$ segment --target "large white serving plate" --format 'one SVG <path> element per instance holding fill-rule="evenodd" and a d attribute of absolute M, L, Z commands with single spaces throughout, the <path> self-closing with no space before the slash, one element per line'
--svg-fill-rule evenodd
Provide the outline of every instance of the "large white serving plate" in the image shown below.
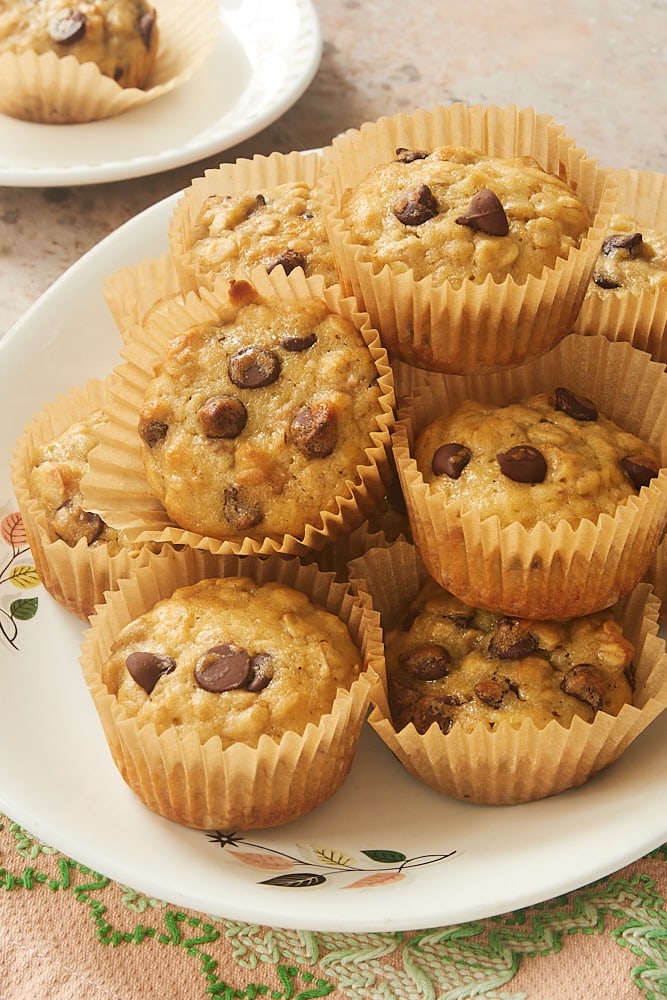
<path fill-rule="evenodd" d="M 76 185 L 115 181 L 164 171 L 218 153 L 254 135 L 280 117 L 307 90 L 321 59 L 321 38 L 318 18 L 310 0 L 220 0 L 221 35 L 201 68 L 179 88 L 138 109 L 102 121 L 73 125 L 48 125 L 23 122 L 0 114 L 0 185 L 22 187 Z"/>
<path fill-rule="evenodd" d="M 630 863 L 667 840 L 667 713 L 652 724 L 619 761 L 581 788 L 544 801 L 513 807 L 479 807 L 441 797 L 409 776 L 370 729 L 365 733 L 350 777 L 339 793 L 316 811 L 283 829 L 242 834 L 233 842 L 180 827 L 149 813 L 126 787 L 111 761 L 93 705 L 80 675 L 78 657 L 82 626 L 38 587 L 22 591 L 8 579 L 11 565 L 31 561 L 28 553 L 15 556 L 7 542 L 0 540 L 0 615 L 16 600 L 38 596 L 37 613 L 18 622 L 14 649 L 0 633 L 0 809 L 45 842 L 98 871 L 149 896 L 218 916 L 290 928 L 355 931 L 412 929 L 445 925 L 495 915 L 569 891 Z M 118 230 L 74 265 L 0 342 L 0 397 L 3 417 L 0 427 L 0 522 L 15 509 L 8 469 L 14 441 L 31 415 L 60 392 L 106 374 L 119 360 L 120 340 L 102 295 L 102 279 L 119 268 L 165 252 L 167 225 L 176 197 L 161 202 Z"/>

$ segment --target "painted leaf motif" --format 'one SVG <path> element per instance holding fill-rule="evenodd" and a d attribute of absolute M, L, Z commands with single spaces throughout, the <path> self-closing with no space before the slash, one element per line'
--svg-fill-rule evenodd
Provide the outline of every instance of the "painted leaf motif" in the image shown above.
<path fill-rule="evenodd" d="M 383 885 L 400 881 L 404 879 L 405 875 L 400 872 L 387 872 L 381 872 L 373 873 L 342 887 L 347 889 L 358 888 L 362 888 Z"/>
<path fill-rule="evenodd" d="M 27 545 L 27 536 L 20 512 L 13 512 L 6 515 L 0 522 L 0 533 L 3 539 L 6 543 L 14 548 L 19 548 Z"/>
<path fill-rule="evenodd" d="M 301 888 L 306 888 L 324 884 L 326 880 L 325 876 L 317 873 L 301 872 L 284 874 L 262 882 L 258 884 L 286 887 Z"/>
<path fill-rule="evenodd" d="M 38 598 L 33 598 L 27 599 L 24 598 L 13 601 L 10 605 L 10 613 L 13 618 L 18 621 L 27 621 L 33 618 L 37 612 L 38 604 Z"/>
<path fill-rule="evenodd" d="M 311 845 L 311 849 L 315 857 L 323 863 L 330 866 L 341 867 L 353 867 L 355 864 L 355 859 L 345 853 L 335 849 L 313 845 Z"/>
<path fill-rule="evenodd" d="M 372 850 L 363 850 L 362 853 L 374 861 L 386 864 L 400 864 L 406 860 L 406 855 L 400 852 L 389 850 L 374 849 Z"/>
<path fill-rule="evenodd" d="M 41 581 L 34 566 L 16 565 L 10 571 L 8 577 L 17 588 L 24 589 L 29 589 L 40 585 Z"/>
<path fill-rule="evenodd" d="M 283 870 L 293 868 L 295 864 L 293 860 L 271 853 L 266 854 L 257 852 L 250 852 L 232 851 L 233 857 L 245 864 L 257 868 L 267 870 Z"/>

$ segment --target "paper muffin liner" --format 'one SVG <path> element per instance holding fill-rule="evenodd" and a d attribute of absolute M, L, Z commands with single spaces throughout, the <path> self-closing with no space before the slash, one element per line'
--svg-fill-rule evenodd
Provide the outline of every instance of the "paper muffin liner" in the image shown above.
<path fill-rule="evenodd" d="M 170 301 L 175 300 L 182 304 L 186 290 L 182 285 L 179 272 L 172 256 L 167 253 L 155 258 L 149 258 L 136 265 L 128 265 L 109 275 L 103 280 L 103 291 L 105 300 L 124 341 L 128 340 L 137 326 L 145 326 L 149 321 L 153 312 L 166 306 Z"/>
<path fill-rule="evenodd" d="M 33 417 L 16 443 L 11 464 L 11 478 L 37 572 L 46 590 L 60 603 L 77 616 L 85 620 L 93 613 L 95 606 L 103 600 L 104 593 L 112 588 L 119 577 L 126 576 L 139 567 L 150 563 L 161 555 L 146 546 L 124 546 L 115 552 L 107 543 L 99 542 L 89 546 L 83 538 L 73 548 L 61 539 L 54 540 L 49 530 L 45 512 L 39 500 L 30 496 L 29 479 L 40 446 L 56 437 L 74 422 L 83 419 L 92 412 L 103 407 L 108 400 L 108 385 L 106 381 L 92 380 L 86 384 L 58 397 Z"/>
<path fill-rule="evenodd" d="M 393 726 L 387 695 L 386 679 L 374 689 L 369 724 L 402 764 L 416 778 L 440 793 L 462 800 L 489 805 L 506 805 L 537 800 L 583 784 L 593 775 L 613 763 L 667 706 L 667 655 L 664 642 L 658 637 L 658 601 L 648 584 L 642 583 L 614 606 L 614 614 L 635 649 L 633 703 L 624 705 L 617 716 L 598 711 L 592 723 L 577 717 L 569 728 L 553 720 L 540 730 L 528 719 L 517 728 L 501 722 L 492 732 L 481 722 L 468 734 L 456 723 L 446 736 L 435 724 L 422 736 L 411 723 L 398 732 Z M 367 591 L 380 614 L 384 629 L 395 628 L 428 576 L 415 548 L 401 541 L 391 548 L 372 550 L 350 565 L 350 578 L 361 594 Z"/>
<path fill-rule="evenodd" d="M 667 328 L 667 288 L 651 288 L 637 292 L 627 289 L 598 290 L 591 283 L 585 296 L 574 326 L 574 332 L 591 335 L 600 334 L 611 340 L 627 341 L 651 354 L 656 361 L 667 364 L 667 347 L 665 335 Z M 629 216 L 642 226 L 659 231 L 667 231 L 667 175 L 654 172 L 630 170 L 614 170 L 609 173 L 618 185 L 616 213 Z"/>
<path fill-rule="evenodd" d="M 611 605 L 641 580 L 663 535 L 667 513 L 667 373 L 645 353 L 628 344 L 571 334 L 546 355 L 504 372 L 477 376 L 431 376 L 427 390 L 418 390 L 399 414 L 393 437 L 394 456 L 404 492 L 414 542 L 431 576 L 468 604 L 525 618 L 556 619 L 588 614 Z M 500 405 L 539 392 L 552 391 L 560 385 L 595 401 L 600 413 L 655 447 L 662 469 L 649 485 L 617 507 L 614 517 L 604 513 L 595 521 L 585 519 L 574 529 L 564 519 L 552 528 L 540 521 L 529 531 L 518 522 L 502 527 L 497 516 L 485 518 L 472 509 L 462 514 L 457 504 L 447 503 L 442 494 L 430 493 L 410 450 L 420 430 L 438 416 L 453 412 L 467 397 Z"/>
<path fill-rule="evenodd" d="M 324 300 L 331 310 L 349 319 L 362 335 L 375 362 L 381 394 L 375 426 L 370 431 L 365 465 L 357 467 L 355 479 L 346 481 L 345 492 L 332 498 L 327 508 L 321 511 L 317 523 L 308 523 L 299 537 L 290 534 L 261 538 L 242 537 L 219 539 L 186 530 L 171 520 L 150 487 L 145 474 L 137 422 L 147 386 L 171 339 L 194 324 L 211 322 L 228 308 L 228 283 L 221 280 L 213 292 L 189 293 L 182 304 L 175 300 L 153 313 L 147 326 L 134 328 L 122 353 L 126 361 L 116 369 L 111 402 L 105 409 L 110 419 L 100 432 L 101 443 L 90 454 L 90 472 L 82 481 L 85 500 L 109 525 L 123 529 L 132 540 L 179 543 L 216 552 L 242 554 L 306 554 L 357 528 L 383 495 L 389 474 L 390 435 L 394 420 L 393 376 L 378 335 L 353 299 L 341 299 L 338 287 L 325 288 L 319 278 L 305 278 L 300 269 L 288 275 L 280 267 L 268 274 L 260 267 L 249 278 L 259 295 L 290 300 L 316 297 Z"/>
<path fill-rule="evenodd" d="M 537 114 L 532 108 L 454 105 L 383 118 L 338 136 L 325 152 L 320 189 L 329 227 L 329 235 L 344 289 L 356 295 L 381 333 L 390 357 L 419 368 L 458 374 L 494 371 L 548 351 L 571 329 L 582 302 L 615 200 L 615 186 L 594 160 L 587 157 L 549 116 Z M 360 182 L 374 166 L 393 160 L 399 147 L 430 150 L 439 146 L 471 146 L 497 158 L 531 154 L 545 170 L 566 180 L 590 211 L 594 222 L 579 246 L 538 276 L 529 276 L 523 285 L 510 278 L 496 284 L 489 276 L 482 284 L 466 283 L 460 288 L 434 283 L 429 275 L 416 281 L 411 270 L 396 274 L 388 264 L 379 271 L 360 257 L 362 248 L 355 244 L 338 207 L 344 191 Z"/>
<path fill-rule="evenodd" d="M 348 775 L 367 713 L 371 689 L 384 672 L 383 648 L 378 613 L 315 566 L 303 566 L 298 559 L 277 557 L 262 559 L 214 555 L 200 550 L 186 549 L 170 553 L 157 567 L 141 569 L 129 579 L 121 581 L 94 618 L 81 646 L 81 665 L 113 759 L 125 782 L 150 810 L 181 824 L 202 829 L 250 829 L 284 824 L 316 808 L 338 790 Z M 250 576 L 259 584 L 274 580 L 295 588 L 344 621 L 360 652 L 361 673 L 349 690 L 340 689 L 328 714 L 308 724 L 303 733 L 289 732 L 277 741 L 263 733 L 256 748 L 236 743 L 224 749 L 217 735 L 202 743 L 195 730 L 183 735 L 170 728 L 158 734 L 153 724 L 140 726 L 124 709 L 102 681 L 101 669 L 121 628 L 177 589 L 210 577 Z"/>
<path fill-rule="evenodd" d="M 103 75 L 94 62 L 81 63 L 72 55 L 58 56 L 54 51 L 38 55 L 31 51 L 20 54 L 5 52 L 0 58 L 0 113 L 21 119 L 48 124 L 74 124 L 109 118 L 146 104 L 172 91 L 188 79 L 203 63 L 220 34 L 220 9 L 216 0 L 193 0 L 187 6 L 175 0 L 161 0 L 157 10 L 158 51 L 145 88 L 123 88 L 110 77 Z"/>
<path fill-rule="evenodd" d="M 322 164 L 322 155 L 316 151 L 299 152 L 294 151 L 287 154 L 275 152 L 267 156 L 256 155 L 251 159 L 241 158 L 231 163 L 223 163 L 218 168 L 207 170 L 204 175 L 193 180 L 177 204 L 170 220 L 168 231 L 169 245 L 184 288 L 195 291 L 201 286 L 213 289 L 216 275 L 198 268 L 187 259 L 187 251 L 190 245 L 192 231 L 202 206 L 211 195 L 236 195 L 251 191 L 260 191 L 295 181 L 304 182 L 314 189 L 318 182 Z"/>
<path fill-rule="evenodd" d="M 667 537 L 663 537 L 656 549 L 643 580 L 651 585 L 656 596 L 660 603 L 660 622 L 667 622 Z"/>

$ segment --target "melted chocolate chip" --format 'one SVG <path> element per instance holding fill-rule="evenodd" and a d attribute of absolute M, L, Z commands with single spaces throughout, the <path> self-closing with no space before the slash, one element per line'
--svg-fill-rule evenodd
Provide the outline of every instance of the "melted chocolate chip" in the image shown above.
<path fill-rule="evenodd" d="M 214 693 L 219 693 L 240 688 L 246 686 L 251 676 L 251 658 L 245 650 L 230 644 L 221 644 L 212 647 L 199 658 L 195 666 L 194 674 L 196 682 L 202 689 Z"/>
<path fill-rule="evenodd" d="M 420 680 L 434 680 L 447 675 L 451 664 L 451 656 L 446 648 L 436 643 L 426 643 L 400 655 L 399 660 L 401 667 L 408 673 Z"/>
<path fill-rule="evenodd" d="M 267 687 L 273 677 L 274 667 L 273 657 L 268 653 L 262 652 L 254 655 L 251 660 L 251 672 L 249 680 L 246 686 L 249 691 L 257 692 Z"/>
<path fill-rule="evenodd" d="M 250 529 L 260 523 L 263 519 L 263 511 L 255 505 L 243 501 L 239 495 L 238 487 L 233 486 L 225 489 L 223 496 L 223 516 L 232 529 L 236 531 L 242 531 Z"/>
<path fill-rule="evenodd" d="M 145 690 L 146 694 L 150 695 L 158 681 L 162 676 L 173 672 L 176 666 L 176 662 L 171 656 L 158 654 L 146 651 L 137 651 L 129 654 L 126 659 L 126 668 L 135 681 Z"/>
<path fill-rule="evenodd" d="M 609 277 L 596 273 L 593 276 L 593 282 L 599 287 L 606 290 L 613 289 L 621 287 L 620 283 Z"/>
<path fill-rule="evenodd" d="M 578 395 L 566 388 L 562 387 L 558 387 L 555 391 L 555 408 L 564 412 L 575 420 L 583 422 L 592 422 L 597 420 L 598 414 L 597 408 L 591 400 L 584 396 Z"/>
<path fill-rule="evenodd" d="M 247 420 L 247 411 L 243 403 L 235 397 L 226 395 L 210 397 L 200 409 L 198 416 L 201 428 L 206 436 L 210 438 L 222 438 L 229 439 L 237 437 L 245 427 Z"/>
<path fill-rule="evenodd" d="M 504 696 L 508 689 L 507 685 L 493 678 L 489 678 L 481 680 L 475 684 L 473 689 L 477 698 L 485 704 L 492 708 L 497 709 L 501 706 Z"/>
<path fill-rule="evenodd" d="M 86 33 L 87 23 L 86 15 L 82 12 L 71 8 L 67 8 L 61 12 L 49 22 L 48 31 L 50 39 L 58 44 L 67 45 L 72 44 L 82 39 Z"/>
<path fill-rule="evenodd" d="M 146 49 L 150 49 L 152 35 L 156 20 L 156 12 L 152 10 L 141 15 L 137 23 L 138 32 Z"/>
<path fill-rule="evenodd" d="M 168 424 L 155 420 L 156 421 L 141 422 L 139 426 L 139 433 L 141 437 L 148 446 L 152 448 L 165 438 L 169 428 Z"/>
<path fill-rule="evenodd" d="M 595 712 L 601 708 L 607 688 L 606 676 L 600 668 L 592 664 L 582 663 L 574 666 L 568 671 L 561 683 L 561 689 L 566 693 L 588 704 Z"/>
<path fill-rule="evenodd" d="M 653 478 L 657 477 L 659 473 L 659 467 L 648 457 L 639 455 L 623 457 L 620 463 L 625 472 L 637 490 L 644 486 L 648 486 Z"/>
<path fill-rule="evenodd" d="M 455 219 L 456 223 L 490 235 L 503 236 L 507 235 L 509 231 L 509 225 L 505 211 L 500 201 L 495 193 L 489 189 L 483 189 L 475 194 L 472 198 L 465 214 Z"/>
<path fill-rule="evenodd" d="M 396 148 L 396 157 L 397 161 L 408 164 L 418 160 L 426 159 L 429 154 L 427 151 L 410 149 L 403 147 Z"/>
<path fill-rule="evenodd" d="M 301 352 L 307 350 L 316 343 L 317 339 L 316 333 L 312 332 L 302 336 L 289 336 L 284 338 L 281 342 L 282 347 L 289 352 Z"/>
<path fill-rule="evenodd" d="M 338 424 L 335 412 L 325 403 L 316 403 L 309 407 L 302 407 L 297 413 L 291 422 L 289 431 L 291 440 L 295 447 L 308 459 L 324 458 L 331 454 L 336 446 L 338 435 Z"/>
<path fill-rule="evenodd" d="M 460 443 L 448 443 L 437 448 L 433 455 L 431 466 L 435 475 L 446 475 L 452 479 L 458 479 L 471 458 L 471 450 Z"/>
<path fill-rule="evenodd" d="M 544 480 L 547 470 L 546 462 L 542 454 L 536 449 L 528 445 L 517 445 L 503 453 L 499 452 L 496 457 L 502 473 L 508 478 L 514 481 L 524 483 L 539 483 Z"/>
<path fill-rule="evenodd" d="M 639 231 L 627 234 L 623 233 L 613 234 L 609 236 L 604 240 L 601 250 L 602 254 L 607 255 L 618 249 L 628 250 L 630 253 L 641 245 L 643 241 L 642 235 Z"/>
<path fill-rule="evenodd" d="M 295 269 L 300 267 L 305 270 L 306 260 L 303 254 L 288 247 L 285 251 L 267 261 L 265 265 L 268 274 L 277 267 L 282 265 L 287 275 Z"/>
<path fill-rule="evenodd" d="M 439 208 L 436 199 L 427 185 L 423 184 L 415 189 L 402 195 L 394 202 L 393 211 L 398 221 L 407 226 L 417 226 L 421 225 L 438 214 Z"/>
<path fill-rule="evenodd" d="M 266 386 L 276 381 L 281 371 L 280 358 L 272 351 L 253 346 L 249 346 L 238 351 L 230 357 L 228 365 L 229 377 L 234 384 L 242 388 L 253 389 Z"/>
<path fill-rule="evenodd" d="M 413 709 L 412 720 L 416 730 L 421 734 L 425 734 L 434 722 L 445 735 L 450 731 L 454 723 L 454 719 L 451 713 L 451 705 L 443 698 L 422 699 Z"/>
<path fill-rule="evenodd" d="M 489 642 L 489 654 L 496 659 L 521 659 L 530 655 L 538 649 L 538 642 L 535 636 L 520 620 L 512 618 L 502 618 L 498 624 Z"/>

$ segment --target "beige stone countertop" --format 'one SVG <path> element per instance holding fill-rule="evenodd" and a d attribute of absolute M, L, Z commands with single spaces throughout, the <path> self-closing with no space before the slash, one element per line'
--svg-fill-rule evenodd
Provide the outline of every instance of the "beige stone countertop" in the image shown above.
<path fill-rule="evenodd" d="M 383 115 L 454 102 L 531 106 L 553 117 L 590 154 L 606 166 L 667 172 L 667 97 L 665 53 L 667 46 L 667 0 L 570 0 L 530 4 L 522 0 L 490 0 L 475 5 L 459 0 L 410 5 L 401 0 L 314 0 L 321 27 L 323 46 L 321 65 L 306 92 L 279 120 L 250 139 L 207 159 L 151 176 L 108 183 L 61 188 L 0 187 L 0 335 L 4 334 L 49 285 L 89 248 L 136 213 L 184 187 L 207 168 L 241 156 L 324 146 L 339 132 Z"/>

